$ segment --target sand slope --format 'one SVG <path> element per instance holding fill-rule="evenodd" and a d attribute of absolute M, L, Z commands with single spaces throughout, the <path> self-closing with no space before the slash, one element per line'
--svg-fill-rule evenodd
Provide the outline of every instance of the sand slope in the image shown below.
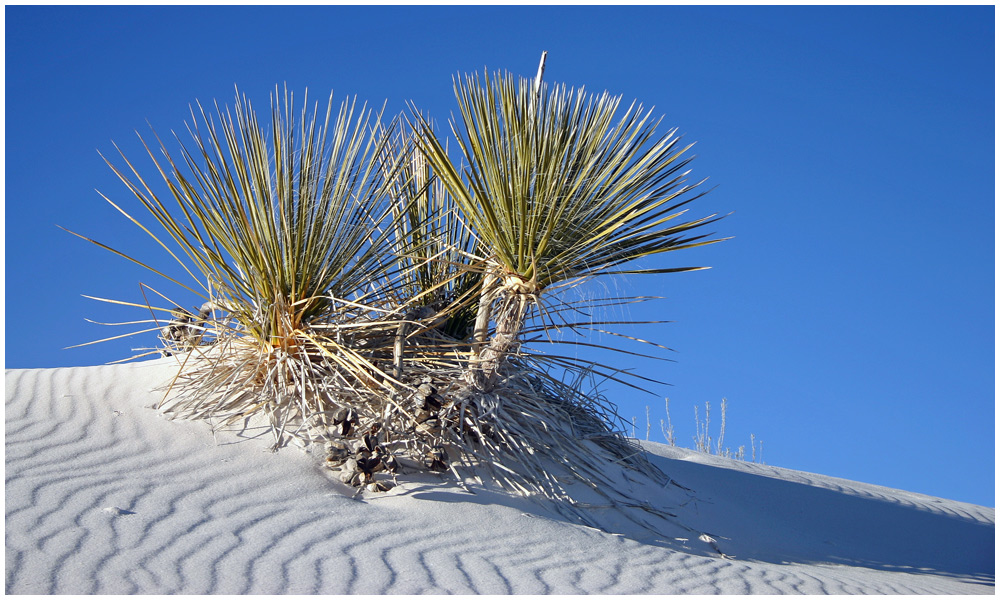
<path fill-rule="evenodd" d="M 317 459 L 293 448 L 269 454 L 265 441 L 212 433 L 207 423 L 169 422 L 147 407 L 160 397 L 154 389 L 170 379 L 174 363 L 167 359 L 131 365 L 5 372 L 5 592 L 10 593 L 757 593 L 994 593 L 994 509 L 794 471 L 731 461 L 656 444 L 645 444 L 653 461 L 695 494 L 682 506 L 667 492 L 637 485 L 636 496 L 655 502 L 662 498 L 683 524 L 711 536 L 711 543 L 671 532 L 656 537 L 608 514 L 602 519 L 613 534 L 568 523 L 535 502 L 487 491 L 473 494 L 415 479 L 383 496 L 356 498 L 319 468 Z"/>

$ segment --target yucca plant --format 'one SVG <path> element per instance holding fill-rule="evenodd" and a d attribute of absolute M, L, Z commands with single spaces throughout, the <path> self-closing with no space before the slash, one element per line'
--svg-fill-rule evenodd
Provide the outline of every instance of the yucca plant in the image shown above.
<path fill-rule="evenodd" d="M 405 463 L 416 468 L 451 471 L 462 483 L 462 465 L 484 472 L 506 488 L 560 500 L 561 509 L 591 524 L 571 486 L 581 483 L 596 508 L 631 505 L 626 493 L 603 470 L 609 461 L 668 483 L 612 426 L 615 408 L 600 395 L 584 393 L 581 382 L 596 370 L 516 352 L 529 314 L 547 303 L 552 310 L 537 332 L 558 327 L 559 312 L 581 307 L 550 297 L 584 279 L 606 274 L 678 272 L 697 267 L 638 269 L 632 260 L 714 242 L 696 231 L 716 218 L 683 220 L 683 206 L 698 196 L 685 181 L 687 160 L 673 133 L 657 138 L 650 113 L 635 105 L 616 118 L 621 99 L 542 85 L 539 75 L 534 82 L 505 75 L 456 81 L 461 118 L 451 124 L 463 159 L 456 166 L 428 120 L 414 109 L 412 127 L 382 126 L 380 117 L 350 102 L 297 112 L 290 94 L 272 96 L 271 126 L 262 127 L 246 98 L 210 117 L 200 106 L 189 129 L 194 142 L 175 160 L 162 142 L 146 148 L 168 193 L 158 193 L 127 158 L 124 169 L 111 166 L 163 230 L 155 233 L 116 204 L 191 276 L 190 286 L 133 259 L 205 300 L 198 315 L 177 308 L 151 307 L 174 316 L 164 338 L 180 341 L 182 361 L 167 408 L 178 415 L 237 421 L 259 413 L 269 417 L 277 446 L 287 437 L 327 442 L 327 462 L 346 483 L 386 488 L 373 474 Z"/>
<path fill-rule="evenodd" d="M 483 75 L 456 80 L 455 89 L 461 116 L 451 124 L 465 167 L 456 167 L 442 144 L 426 128 L 418 139 L 423 153 L 481 240 L 490 265 L 481 287 L 470 379 L 479 389 L 488 390 L 495 384 L 500 367 L 515 345 L 528 311 L 544 291 L 576 279 L 615 273 L 644 274 L 689 271 L 699 267 L 641 269 L 625 267 L 626 263 L 660 253 L 691 248 L 716 241 L 694 231 L 714 221 L 716 216 L 684 221 L 684 206 L 699 196 L 686 181 L 688 158 L 674 130 L 657 139 L 651 112 L 633 103 L 621 117 L 616 117 L 622 99 L 605 94 L 595 96 L 561 86 L 550 88 L 538 79 Z M 486 342 L 489 319 L 496 321 L 492 339 Z"/>
<path fill-rule="evenodd" d="M 417 148 L 475 236 L 478 258 L 468 263 L 482 273 L 476 280 L 476 319 L 459 382 L 449 382 L 445 393 L 455 400 L 445 433 L 471 464 L 485 468 L 508 489 L 542 493 L 580 520 L 590 523 L 586 508 L 627 506 L 633 501 L 602 471 L 610 461 L 666 484 L 671 480 L 650 465 L 614 427 L 615 407 L 598 394 L 583 392 L 582 383 L 595 369 L 517 352 L 529 312 L 546 304 L 555 310 L 536 332 L 558 327 L 559 312 L 582 309 L 551 295 L 598 275 L 667 273 L 693 270 L 699 267 L 640 268 L 631 262 L 665 252 L 695 247 L 716 241 L 696 230 L 714 221 L 716 216 L 684 221 L 685 205 L 699 196 L 685 180 L 688 159 L 673 132 L 657 138 L 651 114 L 635 104 L 617 118 L 621 99 L 555 87 L 550 93 L 539 77 L 533 80 L 515 80 L 512 75 L 468 77 L 455 83 L 461 116 L 450 124 L 462 158 L 455 164 L 428 121 L 414 111 Z M 580 501 L 579 486 L 597 496 L 593 502 Z M 670 517 L 644 506 L 652 516 Z M 568 368 L 561 377 L 553 365 Z"/>
<path fill-rule="evenodd" d="M 189 327 L 211 330 L 217 341 L 212 347 L 195 349 L 204 360 L 182 371 L 180 378 L 187 382 L 172 409 L 187 416 L 237 418 L 261 411 L 269 416 L 278 438 L 288 425 L 327 413 L 333 404 L 328 379 L 345 370 L 361 375 L 372 368 L 360 354 L 350 351 L 343 331 L 331 336 L 330 327 L 378 319 L 372 308 L 385 303 L 395 265 L 392 235 L 393 203 L 389 196 L 395 166 L 384 162 L 386 138 L 377 114 L 349 99 L 335 108 L 332 93 L 323 111 L 317 102 L 309 111 L 307 98 L 299 110 L 289 92 L 274 91 L 269 125 L 260 123 L 248 99 L 238 96 L 234 107 L 209 115 L 199 103 L 188 129 L 194 144 L 181 144 L 179 160 L 157 136 L 155 147 L 142 141 L 168 192 L 159 192 L 123 154 L 126 169 L 108 163 L 163 230 L 156 234 L 109 199 L 114 206 L 140 227 L 192 277 L 191 286 L 180 282 L 160 270 L 131 259 L 206 299 L 200 322 L 189 321 Z M 364 329 L 354 328 L 350 335 L 364 337 Z M 205 317 L 210 308 L 218 316 L 213 320 Z M 171 307 L 153 307 L 162 313 Z"/>

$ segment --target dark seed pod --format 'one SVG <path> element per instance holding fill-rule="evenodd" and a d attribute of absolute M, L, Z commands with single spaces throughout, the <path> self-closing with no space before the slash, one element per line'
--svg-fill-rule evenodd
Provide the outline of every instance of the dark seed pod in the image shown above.
<path fill-rule="evenodd" d="M 378 481 L 368 484 L 367 490 L 375 492 L 386 492 L 393 488 L 394 484 L 388 481 Z"/>
<path fill-rule="evenodd" d="M 397 473 L 399 466 L 398 462 L 395 457 L 389 454 L 386 454 L 379 457 L 385 469 L 392 473 Z"/>
<path fill-rule="evenodd" d="M 349 434 L 357 427 L 360 420 L 357 412 L 353 408 L 349 408 L 347 412 L 343 425 L 346 432 L 345 435 Z"/>
<path fill-rule="evenodd" d="M 444 448 L 440 446 L 435 446 L 425 454 L 422 463 L 428 469 L 434 471 L 443 471 L 447 470 L 447 454 Z"/>
<path fill-rule="evenodd" d="M 368 458 L 361 458 L 357 460 L 358 470 L 367 475 L 383 470 L 384 466 L 379 457 L 372 457 Z"/>

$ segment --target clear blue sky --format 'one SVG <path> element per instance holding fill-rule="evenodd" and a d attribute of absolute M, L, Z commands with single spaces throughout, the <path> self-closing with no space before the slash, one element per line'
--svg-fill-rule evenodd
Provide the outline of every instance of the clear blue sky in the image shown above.
<path fill-rule="evenodd" d="M 645 435 L 645 406 L 652 412 L 656 440 L 667 395 L 680 445 L 691 445 L 694 406 L 712 402 L 715 429 L 720 398 L 728 397 L 727 446 L 749 445 L 750 432 L 762 440 L 766 463 L 993 506 L 995 481 L 994 260 L 994 8 L 742 7 L 359 7 L 7 7 L 6 15 L 6 368 L 94 365 L 121 358 L 150 339 L 63 351 L 66 346 L 110 335 L 107 329 L 83 321 L 143 318 L 138 314 L 80 298 L 85 294 L 140 301 L 138 282 L 155 283 L 155 277 L 56 228 L 56 223 L 165 264 L 139 231 L 99 198 L 95 188 L 131 207 L 136 204 L 96 153 L 113 153 L 112 139 L 141 159 L 134 130 L 182 131 L 192 101 L 231 103 L 235 83 L 262 108 L 276 83 L 315 94 L 356 95 L 398 114 L 409 100 L 442 122 L 455 109 L 451 76 L 489 68 L 533 76 L 542 49 L 550 52 L 545 79 L 639 99 L 696 143 L 693 176 L 718 187 L 692 208 L 698 214 L 734 212 L 715 227 L 731 241 L 663 259 L 666 265 L 712 265 L 712 270 L 611 283 L 669 299 L 633 311 L 631 316 L 675 321 L 640 333 L 675 349 L 670 363 L 609 358 L 673 384 L 649 397 L 610 387 L 623 415 L 638 417 L 640 438 Z"/>

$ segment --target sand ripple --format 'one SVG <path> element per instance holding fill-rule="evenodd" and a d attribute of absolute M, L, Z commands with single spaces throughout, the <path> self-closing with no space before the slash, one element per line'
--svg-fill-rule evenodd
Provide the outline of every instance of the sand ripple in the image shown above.
<path fill-rule="evenodd" d="M 652 543 L 569 524 L 524 501 L 413 483 L 384 496 L 362 501 L 350 498 L 317 468 L 315 459 L 298 451 L 264 452 L 265 442 L 212 434 L 205 423 L 167 422 L 147 407 L 159 398 L 153 389 L 171 376 L 169 359 L 127 366 L 7 371 L 5 380 L 6 484 L 6 593 L 132 594 L 136 593 L 231 594 L 290 593 L 324 594 L 447 593 L 507 594 L 584 593 L 625 594 L 648 593 L 992 593 L 992 570 L 977 575 L 958 568 L 921 575 L 900 568 L 822 560 L 781 561 L 764 555 L 731 560 L 699 551 L 684 552 L 684 543 Z M 914 507 L 992 529 L 993 510 L 870 488 L 813 480 L 800 483 L 814 489 Z M 788 485 L 789 473 L 738 473 L 759 485 L 777 476 Z M 689 463 L 689 486 L 711 467 Z M 719 546 L 741 548 L 722 535 Z M 753 519 L 756 508 L 749 504 L 743 517 Z"/>

